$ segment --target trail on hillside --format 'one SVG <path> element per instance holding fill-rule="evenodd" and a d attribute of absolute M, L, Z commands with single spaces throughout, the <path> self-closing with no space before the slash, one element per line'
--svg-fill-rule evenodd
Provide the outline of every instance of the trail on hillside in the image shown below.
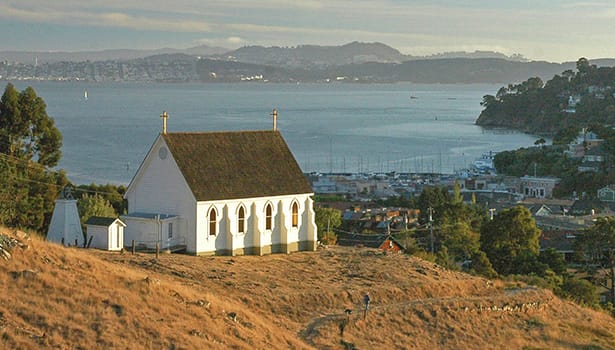
<path fill-rule="evenodd" d="M 367 313 L 368 318 L 370 313 L 384 312 L 401 312 L 419 305 L 424 306 L 443 305 L 457 303 L 462 303 L 464 306 L 457 305 L 447 310 L 452 311 L 475 312 L 527 312 L 533 309 L 539 310 L 548 304 L 552 296 L 545 299 L 539 288 L 532 286 L 525 286 L 527 287 L 508 289 L 504 290 L 500 293 L 485 296 L 467 297 L 439 297 L 416 299 L 402 302 L 386 304 L 371 304 Z M 343 327 L 356 323 L 364 319 L 365 311 L 363 307 L 352 308 L 344 311 L 350 311 L 350 313 L 335 313 L 324 315 L 314 318 L 299 332 L 299 336 L 310 345 L 315 346 L 314 339 L 320 335 L 319 328 L 334 323 L 340 325 L 344 323 Z M 511 302 L 498 299 L 509 299 L 514 296 L 526 300 L 523 302 Z M 538 298 L 540 296 L 544 298 Z"/>

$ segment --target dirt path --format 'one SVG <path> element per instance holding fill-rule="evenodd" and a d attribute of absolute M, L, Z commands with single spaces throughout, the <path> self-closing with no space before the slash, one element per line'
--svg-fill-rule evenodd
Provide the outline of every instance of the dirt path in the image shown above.
<path fill-rule="evenodd" d="M 461 303 L 465 306 L 457 306 L 448 310 L 462 311 L 467 312 L 471 311 L 486 312 L 526 312 L 531 309 L 538 309 L 543 307 L 551 300 L 536 300 L 537 294 L 540 290 L 533 286 L 527 286 L 522 288 L 508 289 L 492 295 L 472 297 L 440 297 L 417 299 L 403 302 L 386 304 L 371 304 L 368 313 L 383 311 L 388 310 L 399 311 L 420 305 L 424 306 L 431 305 L 442 305 L 456 303 Z M 314 318 L 299 332 L 299 336 L 310 345 L 314 346 L 314 339 L 320 335 L 319 328 L 335 322 L 339 324 L 344 322 L 349 323 L 353 322 L 355 323 L 364 318 L 364 307 L 349 309 L 350 314 L 340 313 L 328 314 Z M 510 302 L 504 301 L 513 297 L 525 299 L 525 302 Z"/>

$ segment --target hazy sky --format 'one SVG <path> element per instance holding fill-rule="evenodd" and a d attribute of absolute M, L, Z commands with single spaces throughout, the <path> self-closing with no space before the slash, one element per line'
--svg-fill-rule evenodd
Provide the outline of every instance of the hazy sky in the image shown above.
<path fill-rule="evenodd" d="M 253 0 L 38 0 L 0 0 L 0 50 L 71 51 L 122 48 L 185 48 L 202 44 L 234 48 L 246 45 L 289 46 L 304 44 L 338 45 L 353 41 L 386 43 L 406 54 L 422 55 L 451 51 L 493 50 L 507 54 L 520 53 L 531 59 L 555 61 L 575 61 L 580 57 L 594 58 L 615 57 L 615 1 L 526 0 L 522 1 L 476 0 Z"/>

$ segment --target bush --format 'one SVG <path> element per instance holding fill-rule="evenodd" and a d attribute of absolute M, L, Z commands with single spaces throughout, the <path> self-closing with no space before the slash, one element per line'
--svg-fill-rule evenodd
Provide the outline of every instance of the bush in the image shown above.
<path fill-rule="evenodd" d="M 591 306 L 596 306 L 599 302 L 599 297 L 597 289 L 595 285 L 588 281 L 583 279 L 575 278 L 566 278 L 561 287 L 561 292 L 562 296 L 566 297 L 578 303 Z"/>

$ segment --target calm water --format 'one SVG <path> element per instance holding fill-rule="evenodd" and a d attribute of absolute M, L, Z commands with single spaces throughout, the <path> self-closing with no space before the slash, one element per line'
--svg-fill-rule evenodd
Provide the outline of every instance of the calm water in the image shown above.
<path fill-rule="evenodd" d="M 484 152 L 511 149 L 533 145 L 536 137 L 520 133 L 484 130 L 473 124 L 481 110 L 482 95 L 495 93 L 500 85 L 428 85 L 406 84 L 362 85 L 338 84 L 323 85 L 301 84 L 111 84 L 44 82 L 13 82 L 19 90 L 31 85 L 46 102 L 48 115 L 54 117 L 63 137 L 63 156 L 59 166 L 67 171 L 69 178 L 77 184 L 94 182 L 128 184 L 161 128 L 161 114 L 164 109 L 169 113 L 168 131 L 250 130 L 271 128 L 271 109 L 279 109 L 278 126 L 304 172 L 319 171 L 374 171 L 451 172 L 469 165 Z M 83 98 L 86 90 L 89 99 Z"/>

